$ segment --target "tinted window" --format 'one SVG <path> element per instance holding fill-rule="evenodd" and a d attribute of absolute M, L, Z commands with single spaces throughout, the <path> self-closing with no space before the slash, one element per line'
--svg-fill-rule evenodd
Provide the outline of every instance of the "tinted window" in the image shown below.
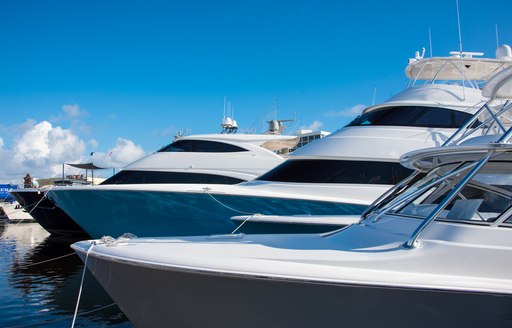
<path fill-rule="evenodd" d="M 385 162 L 357 161 L 323 160 L 288 160 L 260 177 L 257 180 L 288 182 L 315 183 L 343 183 L 366 184 L 386 184 L 393 185 L 400 181 L 409 175 L 412 171 L 403 167 L 399 163 Z"/>
<path fill-rule="evenodd" d="M 196 173 L 174 172 L 141 171 L 137 171 L 125 170 L 118 173 L 103 182 L 102 184 L 152 184 L 175 183 L 197 183 L 220 184 L 235 184 L 245 181 L 240 179 L 218 175 Z"/>
<path fill-rule="evenodd" d="M 179 140 L 161 149 L 159 152 L 238 152 L 247 151 L 247 150 L 237 146 L 225 143 L 217 142 L 213 141 L 197 140 Z"/>
<path fill-rule="evenodd" d="M 411 126 L 426 127 L 455 128 L 461 127 L 467 120 L 471 118 L 471 114 L 444 108 L 415 106 L 396 106 L 394 107 L 386 107 L 370 111 L 354 119 L 348 126 L 379 125 Z"/>

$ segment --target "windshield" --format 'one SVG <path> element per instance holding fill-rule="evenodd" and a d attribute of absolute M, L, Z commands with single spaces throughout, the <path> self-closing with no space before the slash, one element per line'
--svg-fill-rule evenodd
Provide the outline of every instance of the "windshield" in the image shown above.
<path fill-rule="evenodd" d="M 364 126 L 368 125 L 395 126 L 409 126 L 426 127 L 449 128 L 460 128 L 467 120 L 471 118 L 471 114 L 459 111 L 437 107 L 413 106 L 393 106 L 391 107 L 385 107 L 371 110 L 354 119 L 348 126 Z"/>
<path fill-rule="evenodd" d="M 397 162 L 364 161 L 348 160 L 305 159 L 304 159 L 291 159 L 281 164 L 258 178 L 257 180 L 284 182 L 309 183 L 334 183 L 394 185 L 412 173 L 412 171 L 404 167 Z"/>
<path fill-rule="evenodd" d="M 248 150 L 231 144 L 220 142 L 204 140 L 179 140 L 174 142 L 169 145 L 162 148 L 157 152 L 214 152 L 218 153 L 233 152 L 243 152 Z"/>
<path fill-rule="evenodd" d="M 490 224 L 496 220 L 498 216 L 512 206 L 512 166 L 509 161 L 500 161 L 498 155 L 492 162 L 488 162 L 456 195 L 440 213 L 437 219 Z M 393 199 L 387 202 L 381 210 L 392 214 L 424 219 L 428 217 L 448 195 L 458 183 L 462 181 L 469 171 L 474 167 L 474 163 L 465 162 L 441 166 L 431 171 L 421 179 L 403 191 Z"/>

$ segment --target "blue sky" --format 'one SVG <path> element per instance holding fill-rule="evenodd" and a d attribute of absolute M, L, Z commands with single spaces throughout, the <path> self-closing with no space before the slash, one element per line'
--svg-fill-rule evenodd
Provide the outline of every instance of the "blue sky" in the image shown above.
<path fill-rule="evenodd" d="M 105 1 L 49 1 L 1 0 L 0 8 L 0 154 L 4 159 L 16 157 L 18 161 L 0 169 L 0 180 L 10 179 L 31 169 L 41 176 L 57 171 L 47 169 L 63 161 L 90 160 L 90 153 L 120 155 L 109 164 L 122 165 L 171 141 L 179 129 L 194 134 L 220 131 L 224 97 L 233 105 L 240 130 L 262 132 L 264 119 L 272 118 L 273 98 L 277 98 L 278 118 L 298 118 L 295 127 L 315 127 L 331 132 L 347 123 L 354 115 L 351 109 L 371 105 L 376 87 L 375 102 L 381 102 L 403 89 L 407 82 L 404 71 L 408 58 L 425 46 L 430 54 L 428 34 L 431 30 L 434 56 L 443 56 L 459 48 L 455 0 L 419 2 L 397 1 L 250 1 Z M 459 0 L 463 47 L 465 51 L 482 51 L 488 56 L 494 56 L 497 25 L 500 43 L 512 44 L 511 1 L 487 1 Z M 49 142 L 33 141 L 46 136 Z"/>

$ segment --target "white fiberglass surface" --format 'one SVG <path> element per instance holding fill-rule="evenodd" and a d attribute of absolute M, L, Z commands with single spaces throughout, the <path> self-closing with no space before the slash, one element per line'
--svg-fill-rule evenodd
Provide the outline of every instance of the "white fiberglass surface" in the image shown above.
<path fill-rule="evenodd" d="M 279 277 L 294 279 L 411 287 L 498 291 L 512 292 L 509 273 L 512 267 L 509 261 L 495 260 L 508 257 L 510 247 L 477 248 L 467 243 L 448 243 L 431 238 L 423 242 L 421 247 L 414 249 L 403 248 L 404 240 L 417 224 L 414 219 L 390 219 L 382 220 L 386 229 L 380 229 L 375 225 L 355 225 L 329 237 L 313 234 L 295 235 L 237 235 L 173 238 L 161 238 L 120 241 L 116 245 L 95 245 L 90 255 L 131 262 L 145 267 L 157 266 L 161 268 L 221 272 L 235 274 Z M 79 245 L 85 254 L 90 244 Z M 470 227 L 492 232 L 504 233 L 481 227 Z M 501 234 L 498 239 L 507 239 Z M 494 235 L 488 235 L 492 239 L 497 239 Z M 453 232 L 453 225 L 449 230 Z"/>
<path fill-rule="evenodd" d="M 404 153 L 417 149 L 438 146 L 442 145 L 457 129 L 451 128 L 438 128 L 395 126 L 347 126 L 326 137 L 300 148 L 290 155 L 291 158 L 319 158 L 317 157 L 330 158 L 360 159 L 375 160 L 396 160 Z"/>

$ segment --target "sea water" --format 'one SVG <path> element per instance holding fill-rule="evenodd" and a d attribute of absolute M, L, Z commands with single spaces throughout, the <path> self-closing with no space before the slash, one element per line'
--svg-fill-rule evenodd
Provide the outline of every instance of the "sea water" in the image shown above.
<path fill-rule="evenodd" d="M 69 246 L 77 240 L 59 237 L 51 236 L 37 223 L 18 223 L 0 222 L 0 327 L 71 327 L 77 302 L 83 270 L 83 263 Z M 77 314 L 75 320 L 75 327 L 129 327 L 133 326 L 87 269 L 85 276 Z"/>

